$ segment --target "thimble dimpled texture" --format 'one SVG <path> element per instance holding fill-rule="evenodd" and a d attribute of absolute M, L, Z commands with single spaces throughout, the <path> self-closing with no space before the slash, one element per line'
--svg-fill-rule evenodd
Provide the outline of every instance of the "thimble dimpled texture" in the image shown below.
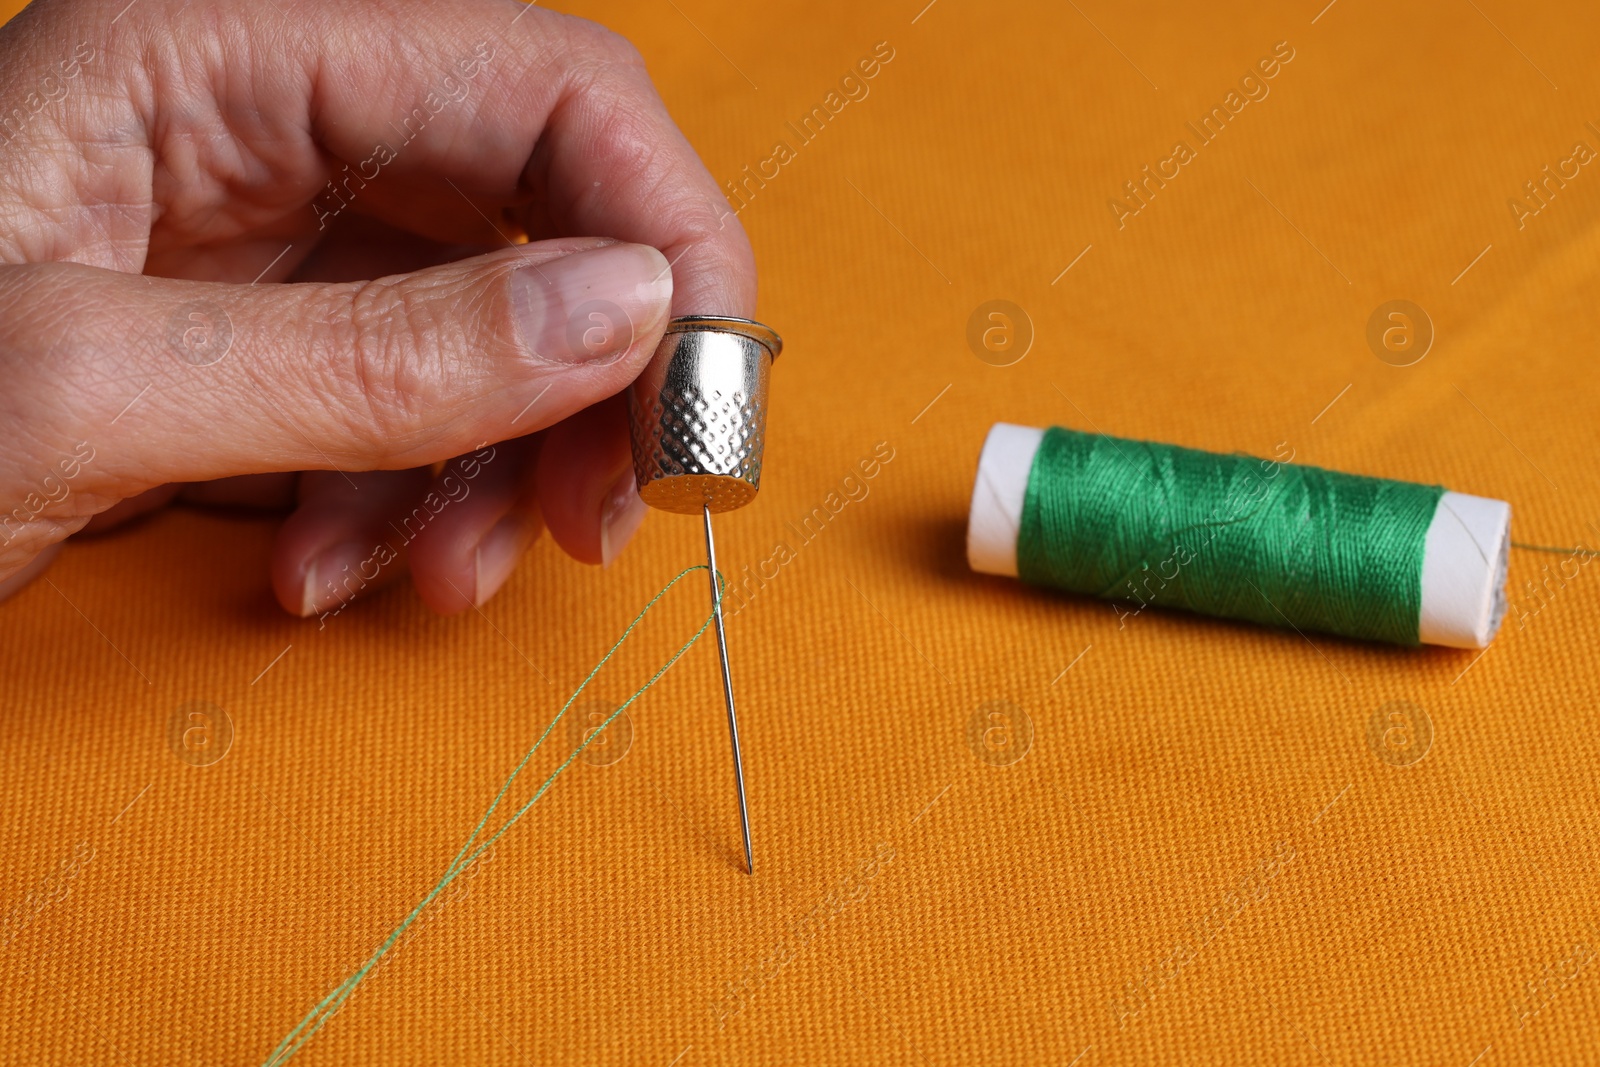
<path fill-rule="evenodd" d="M 757 494 L 762 466 L 767 391 L 771 354 L 759 343 L 734 333 L 688 330 L 666 334 L 651 365 L 629 391 L 632 450 L 640 495 L 650 506 L 671 512 L 698 513 L 704 505 L 717 513 L 746 505 Z"/>

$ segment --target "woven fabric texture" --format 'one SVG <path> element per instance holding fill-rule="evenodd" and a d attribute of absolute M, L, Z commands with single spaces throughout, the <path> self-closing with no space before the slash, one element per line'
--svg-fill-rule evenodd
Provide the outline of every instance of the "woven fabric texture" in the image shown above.
<path fill-rule="evenodd" d="M 758 866 L 745 877 L 714 644 L 703 640 L 630 713 L 631 747 L 617 762 L 582 762 L 415 928 L 299 1058 L 316 1064 L 1076 1064 L 1210 1063 L 1511 1065 L 1600 1062 L 1600 568 L 1561 553 L 1512 552 L 1510 614 L 1487 653 L 1385 647 L 1151 610 L 1120 620 L 1110 605 L 969 573 L 962 541 L 975 454 L 992 422 L 1061 425 L 1432 484 L 1511 501 L 1518 542 L 1598 545 L 1600 177 L 1589 168 L 1528 193 L 1581 142 L 1600 151 L 1600 25 L 1591 4 L 1348 0 L 1300 5 L 726 2 L 576 4 L 639 44 L 673 113 L 739 208 L 762 263 L 762 319 L 781 331 L 760 498 L 718 522 Z M 396 587 L 319 624 L 283 616 L 266 585 L 267 522 L 173 510 L 111 537 L 70 544 L 43 580 L 0 608 L 0 1063 L 257 1064 L 306 1010 L 362 961 L 436 880 L 508 770 L 641 604 L 703 551 L 696 520 L 656 513 L 609 572 L 578 566 L 544 541 L 484 611 L 441 620 Z M 594 687 L 598 701 L 629 693 L 705 618 L 703 584 L 683 582 Z M 1408 301 L 1413 346 L 1384 347 L 1390 301 Z M 840 80 L 873 54 L 891 56 L 849 96 Z M 211 739 L 209 764 L 182 743 L 186 729 Z"/>

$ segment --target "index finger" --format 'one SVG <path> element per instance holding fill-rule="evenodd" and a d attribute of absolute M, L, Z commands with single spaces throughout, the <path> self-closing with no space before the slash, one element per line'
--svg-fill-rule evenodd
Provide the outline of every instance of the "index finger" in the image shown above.
<path fill-rule="evenodd" d="M 365 205 L 389 221 L 403 226 L 418 219 L 417 194 L 442 178 L 475 201 L 518 206 L 530 237 L 603 236 L 657 247 L 674 267 L 674 314 L 753 315 L 756 295 L 754 258 L 745 233 L 710 174 L 668 113 L 635 48 L 620 36 L 586 20 L 493 0 L 460 0 L 446 5 L 417 4 L 417 16 L 396 25 L 393 5 L 334 4 L 338 17 L 318 43 L 322 53 L 309 116 L 320 141 L 341 158 L 361 159 L 375 145 L 406 137 L 384 169 L 400 180 L 400 187 Z M 472 207 L 446 191 L 436 207 L 451 216 Z M 444 105 L 436 117 L 411 105 L 431 99 Z M 455 101 L 455 85 L 469 90 Z"/>
<path fill-rule="evenodd" d="M 746 233 L 702 161 L 672 120 L 650 80 L 637 50 L 623 39 L 591 25 L 582 35 L 602 34 L 592 45 L 615 58 L 594 83 L 580 83 L 556 106 L 524 173 L 551 230 L 558 235 L 599 233 L 657 247 L 674 267 L 674 314 L 755 315 L 756 278 L 753 254 Z"/>

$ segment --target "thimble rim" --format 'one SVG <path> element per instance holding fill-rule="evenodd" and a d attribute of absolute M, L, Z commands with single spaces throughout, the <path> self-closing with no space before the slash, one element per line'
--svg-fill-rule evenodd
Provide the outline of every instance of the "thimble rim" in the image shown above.
<path fill-rule="evenodd" d="M 752 319 L 730 316 L 686 315 L 673 318 L 666 327 L 665 334 L 701 331 L 734 333 L 759 343 L 769 351 L 771 358 L 775 360 L 782 351 L 783 344 L 781 336 L 769 326 Z"/>

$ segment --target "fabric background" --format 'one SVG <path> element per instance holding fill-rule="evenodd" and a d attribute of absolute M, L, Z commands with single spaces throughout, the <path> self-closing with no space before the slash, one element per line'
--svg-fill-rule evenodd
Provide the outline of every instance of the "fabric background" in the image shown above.
<path fill-rule="evenodd" d="M 1513 552 L 1511 617 L 1488 653 L 1388 648 L 1151 611 L 1119 625 L 1111 607 L 968 573 L 962 534 L 976 451 L 991 422 L 1054 423 L 1223 451 L 1238 450 L 1445 486 L 1512 501 L 1518 541 L 1595 546 L 1600 169 L 1588 165 L 1520 228 L 1507 202 L 1581 140 L 1600 150 L 1596 19 L 1588 4 L 1440 0 L 1293 5 L 872 3 L 573 4 L 637 42 L 676 117 L 720 181 L 738 178 L 883 40 L 895 58 L 741 210 L 762 264 L 762 318 L 782 331 L 761 498 L 718 525 L 726 570 L 740 578 L 787 542 L 794 554 L 730 621 L 759 873 L 744 876 L 713 643 L 701 643 L 634 709 L 632 751 L 609 767 L 578 763 L 304 1051 L 301 1063 L 707 1064 L 1600 1063 L 1600 754 L 1596 743 L 1600 569 L 1572 564 L 1537 602 L 1523 589 L 1567 557 Z M 71 545 L 43 580 L 0 608 L 0 1061 L 15 1063 L 257 1064 L 307 1009 L 362 960 L 435 880 L 513 762 L 648 596 L 703 553 L 695 521 L 658 513 L 610 573 L 577 566 L 544 541 L 484 612 L 444 621 L 396 588 L 319 624 L 285 617 L 268 595 L 268 523 L 178 510 L 108 538 Z M 1269 87 L 1120 229 L 1108 203 L 1281 40 L 1295 50 Z M 631 692 L 704 617 L 704 586 L 676 590 L 596 688 L 602 698 Z M 1425 359 L 1402 369 L 1375 358 L 1365 335 L 1374 308 L 1399 298 L 1426 308 L 1438 335 Z M 968 348 L 967 318 L 991 298 L 1022 306 L 1037 337 L 1015 365 L 992 367 Z M 173 713 L 194 700 L 223 708 L 236 735 L 222 760 L 193 767 L 168 744 Z M 1032 749 L 1004 767 L 979 759 L 991 701 L 1022 709 Z M 1421 760 L 1398 766 L 1368 741 L 1369 719 L 1402 700 Z M 788 527 L 851 485 L 864 486 L 805 544 Z M 878 447 L 893 455 L 871 478 L 843 484 Z"/>

